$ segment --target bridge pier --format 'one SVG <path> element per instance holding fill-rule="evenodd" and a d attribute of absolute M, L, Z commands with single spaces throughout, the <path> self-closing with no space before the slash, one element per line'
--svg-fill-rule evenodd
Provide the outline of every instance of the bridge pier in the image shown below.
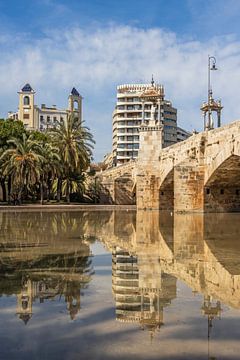
<path fill-rule="evenodd" d="M 142 175 L 137 175 L 137 208 L 138 210 L 149 209 L 159 210 L 159 182 L 157 177 L 153 175 L 149 174 L 140 174 Z"/>
<path fill-rule="evenodd" d="M 204 168 L 195 164 L 191 165 L 189 162 L 176 166 L 174 169 L 174 212 L 187 212 L 191 211 L 202 212 L 204 211 Z"/>

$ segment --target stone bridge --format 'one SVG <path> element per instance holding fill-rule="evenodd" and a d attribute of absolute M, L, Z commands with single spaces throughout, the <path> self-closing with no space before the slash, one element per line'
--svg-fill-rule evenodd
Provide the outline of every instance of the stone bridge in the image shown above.
<path fill-rule="evenodd" d="M 101 197 L 101 203 L 126 204 L 137 203 L 137 209 L 156 209 L 183 212 L 195 211 L 202 212 L 225 212 L 240 211 L 240 120 L 222 127 L 192 135 L 189 139 L 166 148 L 162 148 L 162 126 L 143 126 L 140 130 L 140 146 L 138 159 L 118 167 L 102 172 L 99 176 L 102 183 L 103 193 Z"/>

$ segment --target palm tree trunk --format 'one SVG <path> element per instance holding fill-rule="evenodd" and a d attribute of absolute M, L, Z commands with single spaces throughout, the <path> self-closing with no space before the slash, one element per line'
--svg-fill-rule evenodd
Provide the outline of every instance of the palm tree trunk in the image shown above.
<path fill-rule="evenodd" d="M 2 195 L 3 199 L 2 197 L 3 202 L 6 202 L 7 200 L 7 194 L 5 181 L 5 177 L 4 177 L 2 178 L 1 179 Z"/>
<path fill-rule="evenodd" d="M 6 202 L 7 200 L 7 191 L 5 181 L 5 177 L 1 178 L 1 180 L 2 193 L 3 199 L 2 197 L 3 202 Z"/>
<path fill-rule="evenodd" d="M 11 202 L 11 193 L 12 187 L 11 176 L 9 176 L 8 179 L 7 187 L 8 191 L 8 204 L 12 203 Z"/>
<path fill-rule="evenodd" d="M 21 205 L 22 203 L 22 195 L 24 188 L 24 186 L 21 186 L 19 189 L 18 193 L 17 194 L 17 204 L 15 205 Z"/>
<path fill-rule="evenodd" d="M 40 201 L 41 205 L 43 205 L 44 199 L 44 189 L 42 175 L 40 178 Z"/>
<path fill-rule="evenodd" d="M 68 204 L 70 204 L 70 186 L 69 179 L 67 179 L 66 186 L 66 199 Z"/>
<path fill-rule="evenodd" d="M 60 202 L 61 198 L 61 193 L 62 183 L 62 179 L 60 178 L 58 178 L 57 187 L 57 202 Z"/>
<path fill-rule="evenodd" d="M 51 201 L 50 200 L 51 191 L 52 185 L 51 174 L 49 174 L 47 182 L 47 202 Z"/>

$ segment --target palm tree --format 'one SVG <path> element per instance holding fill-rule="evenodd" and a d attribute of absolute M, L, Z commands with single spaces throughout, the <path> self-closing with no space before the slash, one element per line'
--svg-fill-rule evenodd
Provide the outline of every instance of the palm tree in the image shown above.
<path fill-rule="evenodd" d="M 44 190 L 47 189 L 47 200 L 49 201 L 53 181 L 56 175 L 59 173 L 61 166 L 60 160 L 61 160 L 58 152 L 58 148 L 53 146 L 51 143 L 45 142 L 47 143 L 42 144 L 41 153 L 42 159 L 41 163 L 40 182 L 40 200 L 41 204 L 43 204 L 44 198 Z"/>
<path fill-rule="evenodd" d="M 40 166 L 44 159 L 41 153 L 41 145 L 37 140 L 33 140 L 31 136 L 27 137 L 27 135 L 23 134 L 22 138 L 13 138 L 8 141 L 10 148 L 4 151 L 0 158 L 0 162 L 2 163 L 2 170 L 4 176 L 10 176 L 12 184 L 11 188 L 12 188 L 10 196 L 14 197 L 14 202 L 21 202 L 22 194 L 23 190 L 39 182 L 41 171 L 41 166 Z"/>
<path fill-rule="evenodd" d="M 61 158 L 61 162 L 63 167 L 63 171 L 59 174 L 58 181 L 58 185 L 64 182 L 65 187 L 66 191 L 66 199 L 68 203 L 70 202 L 71 180 L 74 174 L 81 175 L 89 166 L 92 155 L 92 150 L 94 141 L 92 135 L 87 127 L 83 126 L 81 122 L 76 117 L 74 113 L 69 113 L 67 117 L 66 122 L 58 122 L 57 126 L 53 129 L 49 129 L 49 134 L 52 140 L 53 145 L 59 149 L 59 154 Z"/>
<path fill-rule="evenodd" d="M 6 176 L 3 175 L 2 163 L 0 161 L 0 183 L 2 190 L 3 202 L 6 202 L 7 200 L 6 183 Z M 4 150 L 3 148 L 0 148 L 0 159 L 2 154 L 3 154 Z"/>

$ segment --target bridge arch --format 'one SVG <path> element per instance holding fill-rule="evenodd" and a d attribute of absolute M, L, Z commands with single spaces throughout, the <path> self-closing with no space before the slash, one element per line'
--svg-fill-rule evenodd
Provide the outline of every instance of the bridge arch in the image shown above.
<path fill-rule="evenodd" d="M 123 205 L 132 205 L 136 203 L 136 199 L 135 192 L 134 182 L 132 178 L 129 174 L 122 174 L 124 175 L 118 177 L 114 179 L 114 204 Z"/>
<path fill-rule="evenodd" d="M 204 195 L 204 211 L 211 212 L 235 212 L 240 211 L 240 155 L 232 154 L 223 160 L 222 156 L 221 152 L 216 158 L 210 172 L 211 175 L 207 178 L 205 178 Z"/>
<path fill-rule="evenodd" d="M 159 209 L 162 210 L 173 210 L 174 204 L 174 169 L 172 168 L 165 177 L 161 183 L 161 184 L 159 188 Z"/>

